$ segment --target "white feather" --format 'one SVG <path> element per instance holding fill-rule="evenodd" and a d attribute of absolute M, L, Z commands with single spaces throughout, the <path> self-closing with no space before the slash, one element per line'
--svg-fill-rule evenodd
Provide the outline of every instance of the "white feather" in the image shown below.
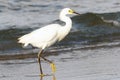
<path fill-rule="evenodd" d="M 18 39 L 19 41 L 17 42 L 24 44 L 24 46 L 27 46 L 29 44 L 33 45 L 35 47 L 41 48 L 43 49 L 50 46 L 54 44 L 55 42 L 60 41 L 69 33 L 72 26 L 72 22 L 70 18 L 66 16 L 68 15 L 66 14 L 70 14 L 74 11 L 70 10 L 72 9 L 67 8 L 63 9 L 60 13 L 60 20 L 64 21 L 66 24 L 65 26 L 62 26 L 58 24 L 51 24 L 47 26 L 40 28 L 30 33 L 23 36 Z"/>

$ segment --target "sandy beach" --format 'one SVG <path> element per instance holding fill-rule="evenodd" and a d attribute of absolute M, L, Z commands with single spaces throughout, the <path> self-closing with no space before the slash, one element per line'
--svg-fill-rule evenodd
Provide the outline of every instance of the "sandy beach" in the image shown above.
<path fill-rule="evenodd" d="M 54 79 L 59 80 L 120 80 L 120 61 L 119 63 L 120 57 L 120 49 L 119 47 L 115 47 L 113 48 L 106 48 L 94 49 L 80 50 L 76 50 L 65 52 L 59 53 L 59 55 L 52 55 L 45 58 L 47 58 L 51 60 L 56 64 L 57 70 L 54 76 L 46 76 L 41 79 L 39 76 L 39 67 L 37 62 L 37 58 L 31 58 L 20 60 L 12 60 L 0 61 L 0 80 L 56 80 Z M 51 74 L 51 70 L 49 64 L 43 61 L 42 62 L 42 63 L 44 74 Z"/>

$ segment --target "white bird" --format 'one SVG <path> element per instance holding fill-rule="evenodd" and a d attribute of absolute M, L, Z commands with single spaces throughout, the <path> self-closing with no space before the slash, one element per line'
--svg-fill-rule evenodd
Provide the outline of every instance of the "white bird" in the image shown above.
<path fill-rule="evenodd" d="M 24 44 L 24 46 L 26 46 L 30 44 L 35 47 L 36 47 L 40 48 L 40 52 L 38 54 L 38 60 L 40 68 L 41 76 L 44 76 L 41 65 L 41 60 L 39 59 L 43 58 L 43 59 L 51 64 L 51 66 L 53 73 L 57 70 L 56 69 L 55 64 L 51 61 L 41 56 L 41 53 L 42 55 L 44 49 L 51 46 L 52 45 L 58 41 L 60 41 L 70 32 L 72 25 L 72 21 L 67 15 L 67 14 L 71 14 L 75 13 L 76 14 L 80 14 L 78 13 L 73 10 L 69 8 L 65 8 L 61 10 L 59 17 L 61 21 L 65 22 L 65 24 L 66 25 L 62 26 L 58 24 L 51 24 L 44 27 L 38 29 L 28 34 L 21 36 L 23 37 L 18 38 L 19 41 L 17 42 L 20 43 Z"/>

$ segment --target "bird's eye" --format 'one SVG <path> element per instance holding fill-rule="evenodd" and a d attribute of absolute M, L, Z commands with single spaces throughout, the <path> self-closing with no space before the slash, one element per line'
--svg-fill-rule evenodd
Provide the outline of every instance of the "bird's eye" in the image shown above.
<path fill-rule="evenodd" d="M 70 12 L 71 12 L 71 10 L 67 11 Z"/>
<path fill-rule="evenodd" d="M 72 10 L 67 11 L 70 13 L 72 13 Z"/>
<path fill-rule="evenodd" d="M 71 15 L 74 11 L 72 10 L 68 10 L 68 11 Z"/>

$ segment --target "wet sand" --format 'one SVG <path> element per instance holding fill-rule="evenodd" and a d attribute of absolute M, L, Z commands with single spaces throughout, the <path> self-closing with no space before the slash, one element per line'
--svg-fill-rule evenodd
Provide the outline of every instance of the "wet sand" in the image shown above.
<path fill-rule="evenodd" d="M 120 80 L 120 47 L 115 47 L 113 48 L 104 48 L 94 49 L 80 50 L 76 50 L 65 52 L 59 53 L 59 55 L 52 55 L 45 58 L 47 58 L 51 60 L 53 60 L 56 65 L 57 69 L 57 71 L 55 74 L 55 76 L 46 76 L 41 79 L 44 80 L 55 80 L 56 77 L 56 80 Z M 40 80 L 39 73 L 39 67 L 37 62 L 37 58 L 28 58 L 30 59 L 12 60 L 0 61 L 0 80 Z M 45 74 L 50 74 L 51 72 L 51 70 L 49 64 L 43 61 L 42 62 L 43 70 Z"/>

